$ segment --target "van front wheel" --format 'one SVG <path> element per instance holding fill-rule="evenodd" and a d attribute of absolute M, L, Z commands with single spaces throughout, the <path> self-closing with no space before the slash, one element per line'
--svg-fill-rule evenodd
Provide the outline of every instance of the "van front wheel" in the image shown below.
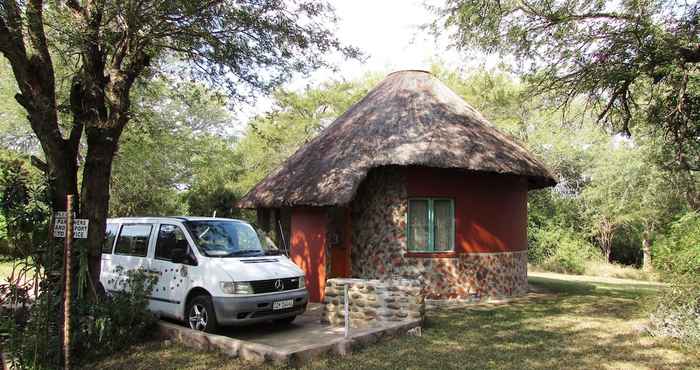
<path fill-rule="evenodd" d="M 218 325 L 212 302 L 210 297 L 206 295 L 200 295 L 193 298 L 189 303 L 187 311 L 187 319 L 190 329 L 201 331 L 212 333 L 218 329 Z"/>

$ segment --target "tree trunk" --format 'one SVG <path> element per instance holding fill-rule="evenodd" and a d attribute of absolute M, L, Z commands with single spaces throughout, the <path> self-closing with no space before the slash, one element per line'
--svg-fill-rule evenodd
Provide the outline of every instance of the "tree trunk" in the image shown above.
<path fill-rule="evenodd" d="M 81 215 L 89 220 L 89 224 L 87 240 L 88 256 L 88 264 L 91 286 L 89 290 L 101 296 L 103 292 L 99 282 L 101 265 L 101 249 L 105 237 L 106 221 L 108 214 L 110 180 L 112 161 L 116 148 L 117 137 L 110 135 L 111 129 L 95 128 L 89 128 L 87 132 L 88 149 L 84 166 L 82 186 L 82 210 Z"/>
<path fill-rule="evenodd" d="M 612 242 L 613 234 L 615 230 L 615 225 L 610 222 L 606 219 L 604 219 L 599 222 L 598 228 L 599 230 L 599 234 L 598 238 L 600 243 L 600 247 L 608 263 L 612 263 Z"/>
<path fill-rule="evenodd" d="M 651 239 L 650 237 L 651 233 L 646 229 L 643 234 L 642 246 L 643 258 L 643 271 L 650 271 L 653 269 L 652 262 L 651 257 L 652 259 L 651 252 Z"/>

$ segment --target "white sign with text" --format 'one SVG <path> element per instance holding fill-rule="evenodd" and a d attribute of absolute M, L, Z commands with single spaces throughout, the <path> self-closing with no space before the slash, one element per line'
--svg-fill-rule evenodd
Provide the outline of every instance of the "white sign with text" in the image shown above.
<path fill-rule="evenodd" d="M 55 222 L 54 225 L 54 232 L 53 230 L 54 237 L 61 238 L 66 238 L 66 222 L 67 214 L 64 210 L 60 212 L 55 212 L 54 217 Z M 89 223 L 87 219 L 74 219 L 74 225 L 73 229 L 74 233 L 73 237 L 77 239 L 83 239 L 87 238 L 88 228 Z"/>

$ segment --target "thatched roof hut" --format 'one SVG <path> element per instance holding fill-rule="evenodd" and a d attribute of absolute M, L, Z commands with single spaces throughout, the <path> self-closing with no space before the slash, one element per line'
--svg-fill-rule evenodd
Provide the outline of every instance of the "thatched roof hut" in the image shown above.
<path fill-rule="evenodd" d="M 352 200 L 360 184 L 372 168 L 391 165 L 404 166 L 413 165 L 526 176 L 530 190 L 554 185 L 555 181 L 545 166 L 511 138 L 499 131 L 478 112 L 430 73 L 423 71 L 411 70 L 392 73 L 362 99 L 288 159 L 275 171 L 258 184 L 237 203 L 241 208 L 345 205 Z"/>
<path fill-rule="evenodd" d="M 523 294 L 527 286 L 527 190 L 552 186 L 556 182 L 547 169 L 518 143 L 495 128 L 467 103 L 427 71 L 402 71 L 391 74 L 366 96 L 300 149 L 238 202 L 240 207 L 257 209 L 258 225 L 278 234 L 278 241 L 290 246 L 290 255 L 307 273 L 307 286 L 312 301 L 323 300 L 326 277 L 386 278 L 398 275 L 421 277 L 431 298 L 466 298 Z"/>

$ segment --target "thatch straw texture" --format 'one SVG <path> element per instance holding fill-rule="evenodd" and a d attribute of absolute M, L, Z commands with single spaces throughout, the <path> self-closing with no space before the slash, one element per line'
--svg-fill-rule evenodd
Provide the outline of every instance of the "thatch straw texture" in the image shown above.
<path fill-rule="evenodd" d="M 294 206 L 298 205 L 319 206 L 346 204 L 352 200 L 358 187 L 370 169 L 382 166 L 422 166 L 519 175 L 527 178 L 530 189 L 553 186 L 556 182 L 545 166 L 511 138 L 500 132 L 459 96 L 427 71 L 399 71 L 391 74 L 363 98 L 318 135 L 289 158 L 276 170 L 259 183 L 237 203 L 242 208 Z"/>

